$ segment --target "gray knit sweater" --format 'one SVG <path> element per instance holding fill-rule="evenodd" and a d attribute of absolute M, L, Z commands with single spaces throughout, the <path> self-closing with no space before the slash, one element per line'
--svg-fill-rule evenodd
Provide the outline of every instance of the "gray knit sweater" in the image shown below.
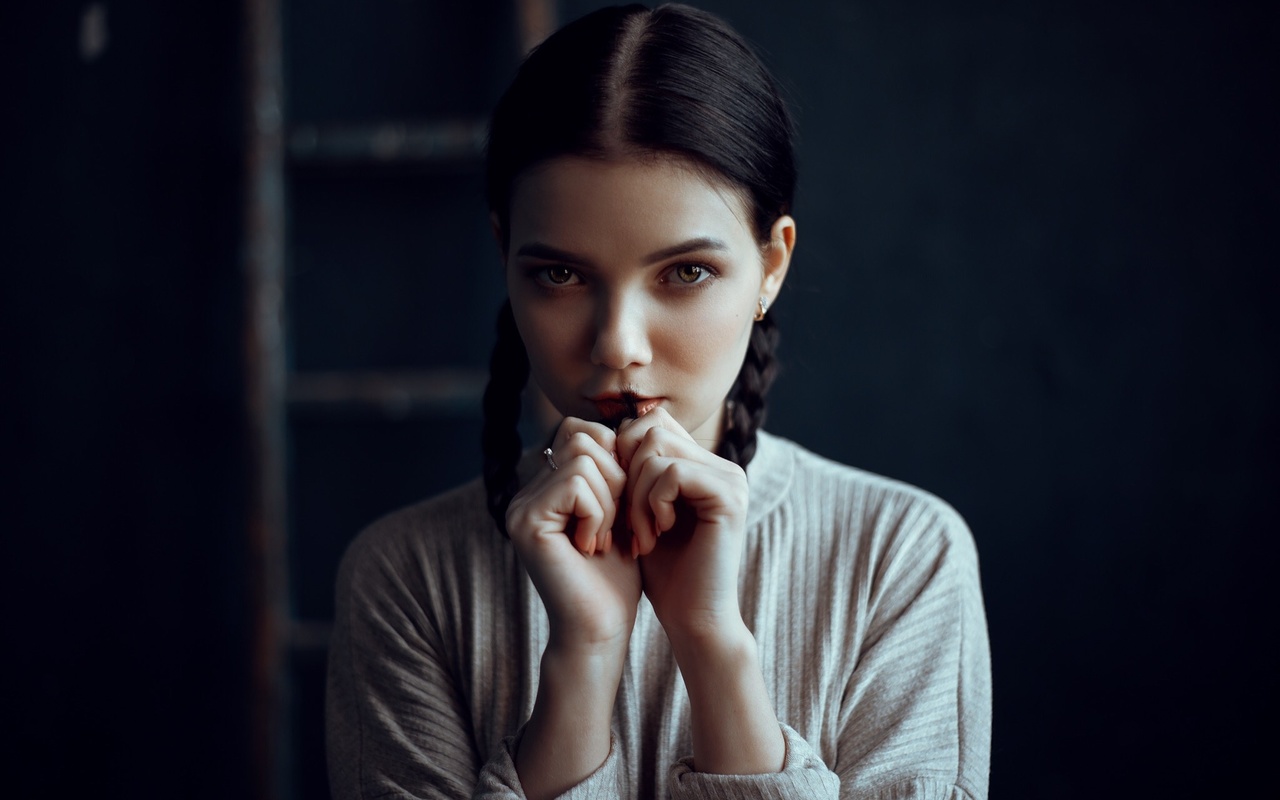
<path fill-rule="evenodd" d="M 761 433 L 758 453 L 747 470 L 751 494 L 740 593 L 742 614 L 758 643 L 761 667 L 788 745 L 784 770 L 772 775 L 731 776 L 697 773 L 692 763 L 688 698 L 664 633 L 646 600 L 641 601 L 616 702 L 610 755 L 601 767 L 564 798 L 874 798 L 881 800 L 986 798 L 988 779 L 991 707 L 989 649 L 974 543 L 961 517 L 942 500 L 912 487 L 825 460 L 784 439 Z M 327 698 L 328 760 L 334 798 L 523 798 L 512 757 L 532 708 L 548 626 L 545 610 L 512 549 L 487 516 L 483 486 L 477 481 L 377 521 L 351 544 L 340 569 Z"/>

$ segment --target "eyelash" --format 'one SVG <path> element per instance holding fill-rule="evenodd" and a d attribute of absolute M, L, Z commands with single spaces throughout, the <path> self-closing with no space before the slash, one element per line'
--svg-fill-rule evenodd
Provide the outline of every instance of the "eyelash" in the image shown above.
<path fill-rule="evenodd" d="M 719 272 L 709 264 L 697 262 L 682 262 L 673 265 L 663 272 L 660 282 L 677 287 L 680 291 L 705 288 L 719 277 Z M 553 265 L 530 270 L 529 275 L 541 290 L 553 292 L 582 283 L 582 277 L 571 268 L 561 265 Z M 681 281 L 677 278 L 673 280 L 673 275 L 678 269 L 691 267 L 700 271 L 699 279 L 692 282 Z M 568 272 L 570 280 L 561 283 L 550 280 L 549 275 L 554 270 L 564 270 Z"/>

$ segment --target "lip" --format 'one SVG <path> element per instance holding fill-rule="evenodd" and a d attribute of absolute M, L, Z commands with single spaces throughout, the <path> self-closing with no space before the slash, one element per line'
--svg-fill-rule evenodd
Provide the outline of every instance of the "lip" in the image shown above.
<path fill-rule="evenodd" d="M 621 393 L 605 393 L 589 399 L 594 404 L 602 420 L 616 424 L 632 416 L 632 408 L 627 399 L 634 401 L 635 416 L 640 417 L 650 412 L 660 404 L 663 398 L 657 397 L 645 397 L 633 395 L 629 398 Z"/>

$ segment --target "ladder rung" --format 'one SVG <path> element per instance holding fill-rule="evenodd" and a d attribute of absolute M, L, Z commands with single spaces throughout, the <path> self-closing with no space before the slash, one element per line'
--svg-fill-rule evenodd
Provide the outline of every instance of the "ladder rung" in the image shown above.
<path fill-rule="evenodd" d="M 386 372 L 304 372 L 290 374 L 286 386 L 286 400 L 291 407 L 318 410 L 375 410 L 397 419 L 416 414 L 446 413 L 479 414 L 481 399 L 488 376 L 483 370 L 452 369 Z"/>
<path fill-rule="evenodd" d="M 482 156 L 487 130 L 484 121 L 454 120 L 434 123 L 337 124 L 327 125 L 305 124 L 294 126 L 288 135 L 287 150 L 289 158 L 296 163 L 369 164 L 437 164 L 478 162 Z"/>

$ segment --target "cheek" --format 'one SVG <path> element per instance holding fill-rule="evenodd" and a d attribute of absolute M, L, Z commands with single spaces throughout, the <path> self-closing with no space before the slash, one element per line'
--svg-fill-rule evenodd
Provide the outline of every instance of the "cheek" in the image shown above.
<path fill-rule="evenodd" d="M 705 314 L 699 314 L 695 320 L 681 322 L 668 326 L 668 352 L 675 361 L 686 368 L 707 375 L 725 373 L 737 376 L 749 337 L 751 320 L 746 315 L 730 313 L 722 306 Z"/>
<path fill-rule="evenodd" d="M 514 317 L 529 359 L 532 379 L 552 403 L 558 406 L 568 396 L 575 395 L 572 388 L 587 358 L 581 352 L 580 340 L 582 333 L 579 321 L 563 313 L 551 313 L 535 304 L 527 308 L 516 302 L 513 306 Z"/>
<path fill-rule="evenodd" d="M 525 344 L 527 353 L 534 368 L 545 367 L 555 363 L 558 358 L 562 358 L 568 349 L 565 345 L 565 326 L 556 324 L 544 316 L 533 315 L 517 322 Z"/>
<path fill-rule="evenodd" d="M 555 336 L 555 328 L 549 325 L 537 313 L 531 313 L 521 303 L 513 302 L 513 315 L 517 329 L 524 344 L 528 357 L 535 370 L 548 354 L 555 351 L 554 343 L 549 337 Z"/>

